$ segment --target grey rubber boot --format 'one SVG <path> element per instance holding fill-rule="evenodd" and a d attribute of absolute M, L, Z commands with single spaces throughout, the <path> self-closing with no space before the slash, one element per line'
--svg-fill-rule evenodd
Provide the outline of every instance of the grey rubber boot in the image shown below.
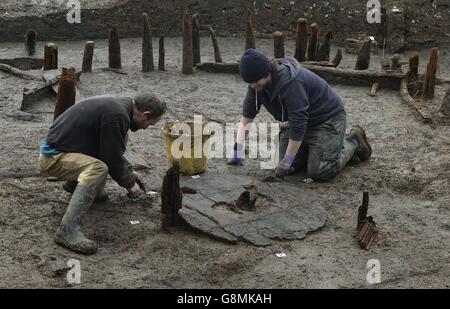
<path fill-rule="evenodd" d="M 109 198 L 108 194 L 104 192 L 104 185 L 99 191 L 96 196 L 94 200 L 94 203 L 101 203 L 106 202 Z M 63 185 L 63 189 L 67 192 L 71 194 L 73 194 L 78 184 L 78 182 L 76 181 L 66 181 Z"/>
<path fill-rule="evenodd" d="M 95 191 L 87 186 L 78 185 L 77 186 L 73 194 L 68 207 L 60 225 L 55 235 L 55 242 L 76 252 L 84 254 L 95 254 L 98 248 L 96 243 L 86 238 L 80 230 L 81 221 L 84 215 L 85 215 L 92 204 L 95 197 Z"/>
<path fill-rule="evenodd" d="M 354 126 L 350 132 L 349 137 L 348 135 L 347 139 L 355 139 L 357 142 L 358 146 L 356 150 L 356 154 L 361 161 L 365 161 L 369 160 L 372 154 L 372 149 L 369 143 L 368 142 L 365 132 L 363 128 L 359 126 Z"/>

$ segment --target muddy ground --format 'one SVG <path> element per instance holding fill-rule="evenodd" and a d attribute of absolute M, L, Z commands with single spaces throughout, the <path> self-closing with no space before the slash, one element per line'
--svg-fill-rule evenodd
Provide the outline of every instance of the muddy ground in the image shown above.
<path fill-rule="evenodd" d="M 99 252 L 93 256 L 79 256 L 53 243 L 53 234 L 65 212 L 70 196 L 61 189 L 62 182 L 52 182 L 37 176 L 21 179 L 6 177 L 0 178 L 0 288 L 67 288 L 64 264 L 72 257 L 81 261 L 82 273 L 80 288 L 368 288 L 366 264 L 369 259 L 379 259 L 381 264 L 381 288 L 450 288 L 450 126 L 439 125 L 433 128 L 418 121 L 410 107 L 401 100 L 398 92 L 382 89 L 374 99 L 368 96 L 369 88 L 334 85 L 333 87 L 344 100 L 350 126 L 358 123 L 365 127 L 374 150 L 373 157 L 368 163 L 348 166 L 336 179 L 327 183 L 304 183 L 304 175 L 291 176 L 287 181 L 303 188 L 321 203 L 330 216 L 324 228 L 301 241 L 279 242 L 269 247 L 259 248 L 243 243 L 232 245 L 218 241 L 186 228 L 180 228 L 168 233 L 161 230 L 160 199 L 130 202 L 125 191 L 109 179 L 107 186 L 111 202 L 93 206 L 83 225 L 85 234 L 100 243 Z M 166 41 L 167 72 L 140 73 L 140 39 L 122 39 L 122 53 L 125 75 L 99 70 L 107 65 L 106 41 L 97 41 L 93 73 L 82 75 L 79 87 L 82 96 L 102 94 L 134 95 L 139 92 L 151 91 L 164 98 L 173 111 L 156 127 L 132 135 L 128 147 L 151 164 L 151 169 L 143 172 L 150 188 L 159 192 L 166 167 L 166 153 L 160 131 L 162 124 L 176 119 L 187 119 L 198 113 L 225 122 L 238 122 L 246 86 L 238 76 L 199 72 L 191 76 L 180 75 L 182 38 L 173 38 Z M 44 137 L 52 121 L 52 114 L 40 114 L 31 122 L 8 117 L 20 108 L 23 87 L 32 87 L 34 83 L 0 72 L 0 169 L 16 172 L 37 171 L 38 141 Z M 377 222 L 381 235 L 381 242 L 369 252 L 360 249 L 352 236 L 363 189 L 371 192 L 369 213 Z M 263 174 L 257 160 L 247 160 L 244 168 L 227 167 L 222 159 L 211 159 L 207 173 L 225 174 L 230 173 L 259 176 Z M 73 66 L 80 68 L 84 42 L 58 42 L 61 66 Z M 225 61 L 235 61 L 242 52 L 244 40 L 220 38 Z M 0 44 L 1 58 L 24 56 L 22 43 Z M 441 52 L 440 77 L 448 77 L 448 53 Z M 202 39 L 203 57 L 206 61 L 214 59 L 209 40 Z M 258 40 L 259 48 L 271 52 L 271 41 Z M 355 60 L 354 56 L 345 54 L 343 67 L 351 67 Z M 257 121 L 272 121 L 267 112 L 258 117 Z M 288 41 L 287 54 L 292 55 L 294 42 Z M 422 51 L 421 66 L 425 66 L 427 51 Z M 274 254 L 285 252 L 287 257 L 279 258 Z M 140 220 L 140 224 L 132 225 L 129 220 Z M 36 50 L 43 51 L 43 41 Z M 378 59 L 372 65 L 378 67 Z"/>

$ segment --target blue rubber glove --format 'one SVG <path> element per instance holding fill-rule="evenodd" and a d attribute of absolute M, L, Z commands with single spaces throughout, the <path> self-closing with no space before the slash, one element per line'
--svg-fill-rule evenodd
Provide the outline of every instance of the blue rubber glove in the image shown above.
<path fill-rule="evenodd" d="M 242 166 L 244 165 L 241 153 L 242 151 L 243 146 L 236 143 L 233 150 L 231 152 L 229 156 L 229 159 L 227 163 L 229 165 L 238 166 Z"/>
<path fill-rule="evenodd" d="M 292 165 L 295 159 L 295 156 L 288 155 L 286 154 L 282 161 L 280 161 L 275 171 L 277 177 L 283 177 L 289 175 Z"/>

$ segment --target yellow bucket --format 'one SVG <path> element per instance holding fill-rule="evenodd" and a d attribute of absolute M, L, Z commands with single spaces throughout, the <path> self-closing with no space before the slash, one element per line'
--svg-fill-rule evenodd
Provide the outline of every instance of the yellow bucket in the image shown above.
<path fill-rule="evenodd" d="M 208 139 L 215 133 L 212 130 L 205 129 L 204 124 L 191 122 L 175 122 L 163 126 L 162 133 L 165 141 L 169 168 L 173 167 L 173 161 L 176 160 L 180 162 L 180 171 L 182 175 L 195 175 L 205 172 L 207 168 L 207 158 L 203 150 L 207 148 Z M 201 139 L 201 153 L 199 157 L 199 150 L 195 151 L 195 145 L 198 144 Z M 184 149 L 186 143 L 189 147 L 189 149 Z M 201 134 L 197 133 L 201 128 Z"/>

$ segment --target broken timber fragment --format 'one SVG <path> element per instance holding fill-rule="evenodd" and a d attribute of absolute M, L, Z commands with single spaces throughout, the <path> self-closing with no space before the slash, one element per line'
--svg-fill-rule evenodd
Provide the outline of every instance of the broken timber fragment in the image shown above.
<path fill-rule="evenodd" d="M 409 60 L 409 69 L 407 75 L 408 84 L 409 83 L 418 81 L 419 77 L 418 71 L 419 65 L 419 56 L 417 52 L 415 52 L 411 54 Z"/>
<path fill-rule="evenodd" d="M 340 49 L 338 49 L 338 50 L 335 57 L 332 61 L 333 65 L 335 68 L 338 67 L 342 60 L 343 56 L 342 50 Z"/>
<path fill-rule="evenodd" d="M 253 17 L 251 12 L 249 10 L 247 17 L 246 39 L 245 50 L 250 49 L 254 49 L 256 48 L 255 37 L 253 26 Z"/>
<path fill-rule="evenodd" d="M 24 37 L 25 39 L 25 48 L 29 56 L 33 56 L 35 54 L 36 48 L 36 44 L 37 34 L 35 30 L 31 29 L 29 29 L 26 33 Z"/>
<path fill-rule="evenodd" d="M 369 204 L 369 193 L 364 191 L 362 204 L 358 210 L 358 217 L 356 233 L 356 238 L 360 247 L 365 250 L 369 250 L 373 242 L 376 242 L 378 239 L 378 233 L 375 222 L 374 222 L 372 217 L 367 217 L 368 208 Z"/>
<path fill-rule="evenodd" d="M 164 37 L 160 37 L 159 42 L 159 55 L 158 70 L 163 71 L 165 70 L 165 50 Z"/>
<path fill-rule="evenodd" d="M 285 56 L 284 36 L 283 32 L 277 31 L 273 33 L 274 45 L 274 57 L 277 58 L 284 58 Z"/>
<path fill-rule="evenodd" d="M 62 73 L 60 79 L 54 114 L 54 120 L 63 113 L 70 107 L 75 104 L 76 92 L 76 77 L 74 68 L 68 68 L 70 69 L 63 68 Z"/>
<path fill-rule="evenodd" d="M 424 122 L 425 123 L 432 123 L 432 117 L 429 112 L 424 109 L 423 105 L 419 105 L 418 103 L 411 95 L 408 88 L 408 81 L 406 77 L 402 80 L 401 84 L 400 91 L 402 99 L 412 107 L 413 107 L 420 120 Z"/>
<path fill-rule="evenodd" d="M 193 64 L 194 66 L 200 63 L 201 63 L 200 39 L 200 29 L 199 14 L 197 13 L 195 14 L 194 14 L 192 18 L 193 22 L 193 29 L 192 33 L 193 41 Z"/>
<path fill-rule="evenodd" d="M 328 32 L 324 41 L 320 46 L 319 49 L 317 57 L 317 61 L 330 61 L 331 39 L 332 41 L 333 35 L 331 31 L 329 32 Z"/>
<path fill-rule="evenodd" d="M 172 167 L 167 171 L 165 176 L 164 176 L 162 189 L 161 194 L 162 203 L 161 206 L 161 210 L 163 215 L 162 222 L 162 228 L 167 229 L 177 225 L 179 221 L 179 217 L 178 212 L 182 207 L 182 203 L 183 195 L 180 186 L 180 166 L 179 162 L 175 160 Z"/>
<path fill-rule="evenodd" d="M 112 69 L 120 69 L 122 68 L 121 61 L 121 51 L 119 34 L 117 25 L 113 25 L 113 26 L 109 34 L 109 68 Z"/>
<path fill-rule="evenodd" d="M 360 49 L 355 67 L 355 70 L 366 70 L 369 68 L 370 64 L 371 52 L 372 40 L 371 38 L 367 38 L 363 43 Z"/>
<path fill-rule="evenodd" d="M 402 72 L 402 63 L 400 61 L 400 55 L 396 54 L 390 58 L 390 69 L 393 71 L 398 72 Z"/>
<path fill-rule="evenodd" d="M 450 118 L 450 89 L 448 89 L 441 104 L 439 108 L 439 110 L 446 118 Z"/>
<path fill-rule="evenodd" d="M 217 39 L 214 29 L 210 25 L 209 30 L 213 45 L 215 57 L 215 62 L 217 63 L 221 63 L 223 62 L 220 50 Z"/>
<path fill-rule="evenodd" d="M 307 54 L 307 60 L 310 61 L 316 61 L 319 41 L 319 34 L 320 36 L 318 24 L 314 23 L 311 26 L 312 34 L 309 42 Z"/>
<path fill-rule="evenodd" d="M 82 67 L 82 71 L 83 73 L 92 72 L 92 68 L 94 49 L 95 43 L 92 41 L 88 41 L 85 46 L 83 60 Z"/>
<path fill-rule="evenodd" d="M 55 44 L 51 43 L 47 43 L 44 48 L 44 70 L 48 70 L 57 69 L 58 67 L 58 48 Z"/>
<path fill-rule="evenodd" d="M 296 24 L 296 42 L 295 53 L 294 58 L 295 58 L 300 62 L 302 62 L 306 60 L 307 43 L 307 28 L 306 23 L 307 25 L 307 20 L 302 18 L 298 18 Z"/>
<path fill-rule="evenodd" d="M 183 48 L 182 73 L 188 75 L 193 73 L 193 52 L 192 29 L 192 17 L 186 9 L 183 18 Z"/>
<path fill-rule="evenodd" d="M 378 82 L 375 82 L 372 86 L 370 93 L 370 94 L 372 97 L 376 96 L 378 89 L 379 91 L 380 85 Z"/>
<path fill-rule="evenodd" d="M 435 92 L 436 76 L 438 61 L 438 50 L 437 48 L 433 48 L 430 55 L 430 59 L 428 64 L 426 74 L 425 72 L 424 79 L 422 89 L 422 98 L 425 99 L 430 99 L 434 97 Z"/>
<path fill-rule="evenodd" d="M 22 78 L 26 80 L 34 80 L 39 81 L 42 79 L 37 76 L 33 75 L 21 70 L 4 63 L 0 63 L 0 71 L 3 71 L 18 77 Z"/>
<path fill-rule="evenodd" d="M 143 39 L 142 44 L 142 72 L 147 72 L 154 71 L 153 45 L 152 40 L 152 34 L 150 25 L 149 16 L 145 13 L 142 14 L 143 26 L 142 35 Z"/>

